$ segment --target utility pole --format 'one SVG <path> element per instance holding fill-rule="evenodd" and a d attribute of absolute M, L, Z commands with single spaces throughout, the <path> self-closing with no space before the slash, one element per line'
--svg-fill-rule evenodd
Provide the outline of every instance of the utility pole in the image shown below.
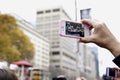
<path fill-rule="evenodd" d="M 75 21 L 77 21 L 77 0 L 75 0 Z"/>
<path fill-rule="evenodd" d="M 77 0 L 75 0 L 75 20 L 77 23 Z M 79 51 L 79 43 L 77 39 L 76 40 L 76 53 L 80 52 Z"/>
<path fill-rule="evenodd" d="M 80 77 L 80 72 L 79 68 L 80 70 L 79 65 L 79 43 L 77 39 L 76 40 L 75 44 L 77 45 L 75 45 L 76 49 L 75 54 L 76 52 L 76 56 L 77 62 L 76 60 L 77 64 L 76 63 L 77 72 L 76 70 L 77 74 L 76 79 Z M 77 0 L 75 0 L 75 20 L 77 23 Z"/>

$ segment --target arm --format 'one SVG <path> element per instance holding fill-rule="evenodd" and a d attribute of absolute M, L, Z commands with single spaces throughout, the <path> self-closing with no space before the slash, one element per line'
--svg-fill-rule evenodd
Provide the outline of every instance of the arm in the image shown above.
<path fill-rule="evenodd" d="M 87 37 L 84 37 L 80 38 L 80 42 L 87 43 L 94 43 L 99 46 L 107 49 L 112 53 L 112 55 L 116 57 L 117 59 L 118 60 L 114 62 L 118 62 L 119 59 L 119 65 L 120 63 L 120 57 L 118 57 L 120 54 L 120 43 L 111 32 L 108 28 L 105 23 L 95 20 L 90 20 L 86 19 L 81 21 L 83 22 L 81 23 L 91 26 L 91 29 L 94 29 L 94 31 L 91 36 Z"/>

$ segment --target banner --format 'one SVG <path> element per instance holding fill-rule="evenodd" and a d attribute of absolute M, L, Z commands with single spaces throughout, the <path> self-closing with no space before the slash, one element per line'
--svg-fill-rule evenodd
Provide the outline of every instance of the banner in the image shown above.
<path fill-rule="evenodd" d="M 91 14 L 90 16 L 91 8 L 86 8 L 88 9 L 84 9 L 80 10 L 80 17 L 81 21 L 83 19 L 91 19 Z"/>

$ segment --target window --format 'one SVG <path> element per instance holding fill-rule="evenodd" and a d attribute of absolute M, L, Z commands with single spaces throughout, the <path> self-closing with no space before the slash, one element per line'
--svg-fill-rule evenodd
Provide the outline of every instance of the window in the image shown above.
<path fill-rule="evenodd" d="M 61 10 L 59 9 L 53 9 L 53 12 L 59 12 Z"/>
<path fill-rule="evenodd" d="M 59 60 L 52 60 L 50 61 L 55 63 L 56 62 L 57 63 L 61 61 Z"/>
<path fill-rule="evenodd" d="M 57 65 L 56 64 L 56 68 L 59 68 L 61 66 Z"/>
<path fill-rule="evenodd" d="M 60 54 L 60 53 L 56 51 L 57 52 L 52 52 L 53 55 L 57 55 Z"/>
<path fill-rule="evenodd" d="M 59 45 L 53 45 L 52 48 L 59 48 Z"/>
<path fill-rule="evenodd" d="M 47 13 L 48 13 L 52 12 L 49 10 L 44 11 Z"/>
<path fill-rule="evenodd" d="M 37 14 L 43 14 L 43 11 L 38 11 Z"/>

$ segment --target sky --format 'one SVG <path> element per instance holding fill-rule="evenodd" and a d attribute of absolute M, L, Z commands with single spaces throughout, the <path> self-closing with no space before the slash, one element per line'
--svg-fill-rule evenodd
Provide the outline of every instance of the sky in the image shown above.
<path fill-rule="evenodd" d="M 36 11 L 39 9 L 47 7 L 62 6 L 68 14 L 74 21 L 75 19 L 75 0 L 0 0 L 0 12 L 3 13 L 9 13 L 16 14 L 27 21 L 35 25 L 36 21 Z M 120 15 L 120 11 L 119 7 L 120 3 L 119 0 L 76 0 L 77 2 L 77 21 L 80 21 L 79 13 L 80 9 L 92 8 L 91 9 L 91 15 L 92 19 L 96 19 L 106 23 L 106 24 L 108 27 L 118 40 L 120 40 L 120 33 L 119 29 L 120 25 L 119 23 Z M 100 75 L 104 74 L 106 69 L 106 67 L 111 67 L 116 66 L 112 61 L 114 58 L 110 53 L 108 50 L 101 48 L 93 44 L 89 43 L 88 46 L 94 46 L 98 47 L 99 51 L 99 55 L 100 69 Z"/>

